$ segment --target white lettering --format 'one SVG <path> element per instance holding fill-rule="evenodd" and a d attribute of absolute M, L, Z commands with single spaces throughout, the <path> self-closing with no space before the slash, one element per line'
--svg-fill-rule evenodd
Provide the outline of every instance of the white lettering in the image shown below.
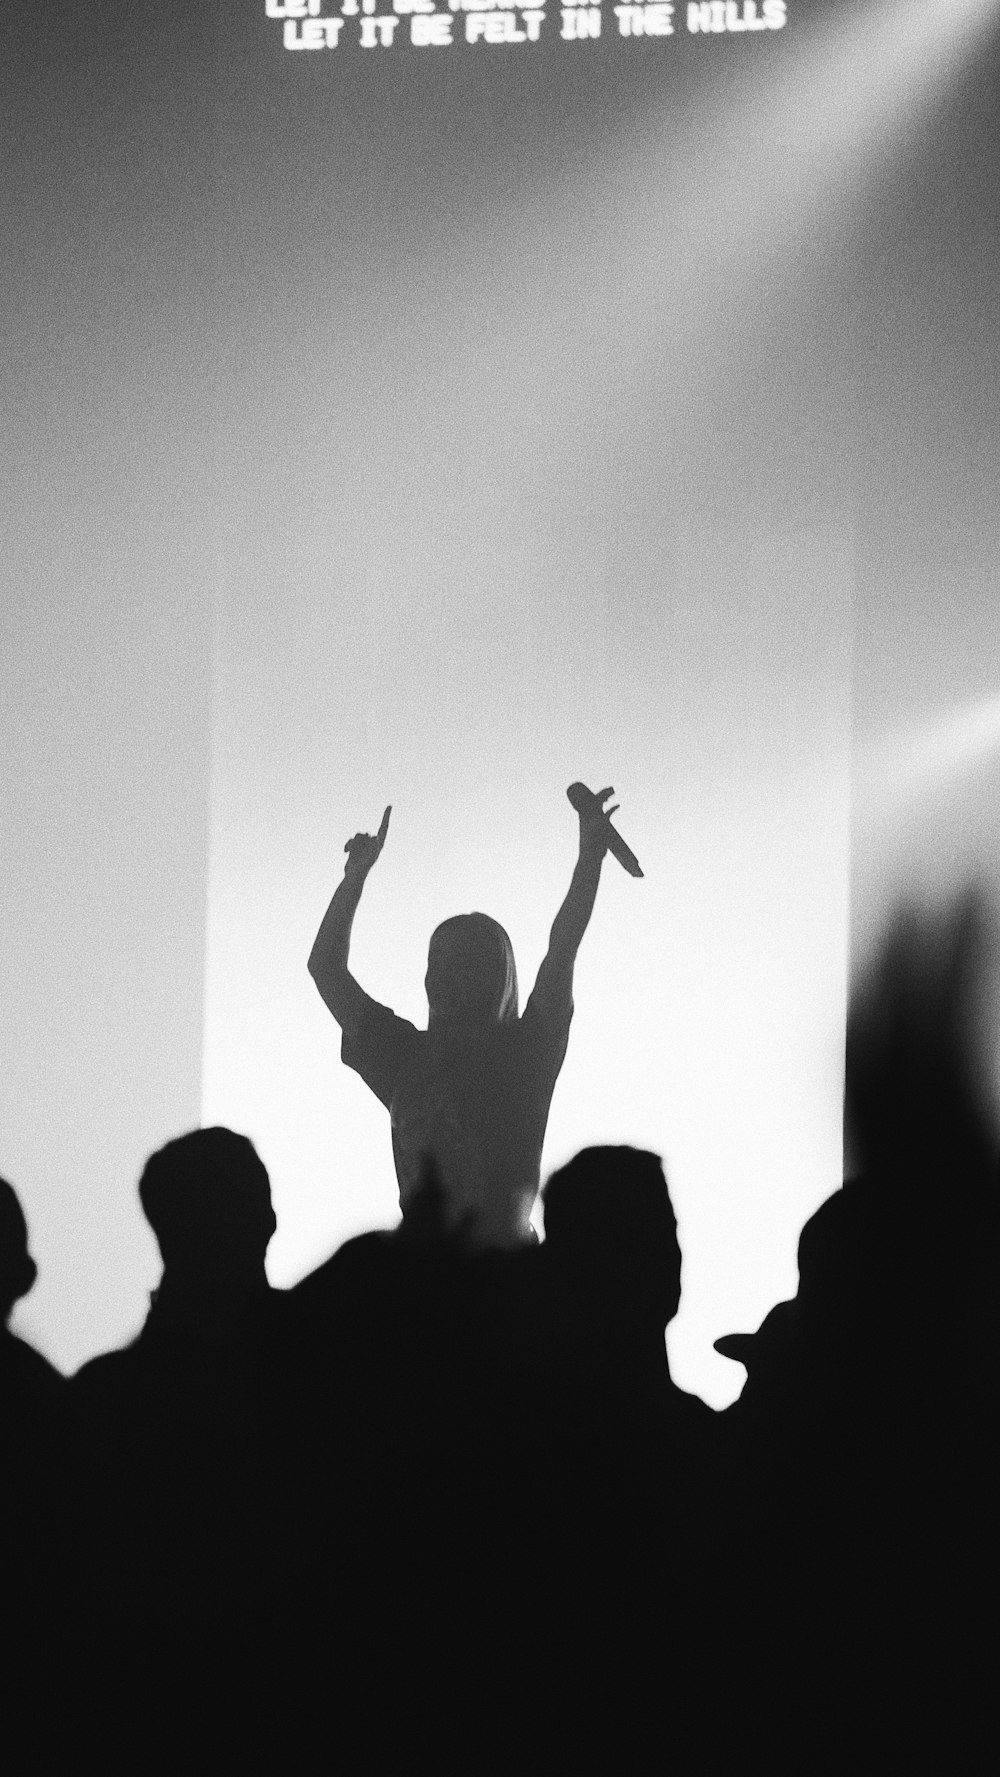
<path fill-rule="evenodd" d="M 325 28 L 328 23 L 333 23 L 339 31 L 342 20 L 331 21 L 305 18 L 300 24 L 291 19 L 286 20 L 283 30 L 283 41 L 285 50 L 312 50 L 321 49 L 328 46 L 328 40 Z M 330 46 L 335 47 L 336 38 Z"/>
<path fill-rule="evenodd" d="M 511 0 L 447 0 L 451 12 L 477 12 L 500 11 L 511 12 Z M 522 23 L 526 22 L 529 17 L 538 20 L 544 19 L 544 8 L 522 8 Z M 581 0 L 583 4 L 592 5 L 595 0 Z"/>
<path fill-rule="evenodd" d="M 398 19 L 392 15 L 378 18 L 363 17 L 360 24 L 360 42 L 362 49 L 380 46 L 387 47 L 391 46 Z"/>
<path fill-rule="evenodd" d="M 709 0 L 693 0 L 687 7 L 687 28 L 689 32 L 737 33 L 783 27 L 786 22 L 787 11 L 786 0 L 761 0 L 760 11 L 756 0 Z"/>
<path fill-rule="evenodd" d="M 643 35 L 643 7 L 633 5 L 618 5 L 613 9 L 618 19 L 620 35 L 624 37 Z"/>
<path fill-rule="evenodd" d="M 518 29 L 514 12 L 473 13 L 466 17 L 466 42 L 473 43 L 480 39 L 493 45 L 519 43 L 527 40 L 528 32 Z"/>
<path fill-rule="evenodd" d="M 393 0 L 393 7 L 395 14 L 406 15 L 417 13 L 433 13 L 435 9 L 434 0 Z"/>
<path fill-rule="evenodd" d="M 533 9 L 522 11 L 522 22 L 526 29 L 528 41 L 533 42 L 539 41 L 541 25 L 545 15 L 544 10 L 537 10 Z"/>
<path fill-rule="evenodd" d="M 416 15 L 411 20 L 411 42 L 416 47 L 439 46 L 449 46 L 452 42 L 452 21 L 448 14 L 434 12 L 429 15 Z"/>
<path fill-rule="evenodd" d="M 561 15 L 562 22 L 559 36 L 565 41 L 576 41 L 600 37 L 601 15 L 597 7 L 581 7 L 573 10 L 563 9 Z"/>
<path fill-rule="evenodd" d="M 657 3 L 646 5 L 644 9 L 644 31 L 647 36 L 662 36 L 674 34 L 673 15 L 674 5 L 663 0 L 657 0 Z"/>

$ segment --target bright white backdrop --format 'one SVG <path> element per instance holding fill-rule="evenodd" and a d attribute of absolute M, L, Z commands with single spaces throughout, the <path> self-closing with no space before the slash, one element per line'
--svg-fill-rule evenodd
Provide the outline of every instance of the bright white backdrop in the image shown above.
<path fill-rule="evenodd" d="M 357 968 L 372 990 L 419 1018 L 426 935 L 445 912 L 480 904 L 510 926 L 526 992 L 573 860 L 569 780 L 616 781 L 645 882 L 609 867 L 579 965 L 576 1024 L 550 1122 L 549 1161 L 592 1139 L 633 1139 L 665 1153 L 685 1241 L 685 1301 L 671 1349 L 678 1379 L 719 1402 L 740 1384 L 709 1341 L 756 1318 L 794 1283 L 794 1234 L 840 1173 L 840 1050 L 849 956 L 862 952 L 903 882 L 937 894 L 972 872 L 1000 880 L 990 717 L 999 653 L 997 579 L 995 5 L 801 3 L 784 32 L 731 41 L 565 46 L 528 64 L 500 51 L 424 64 L 283 57 L 263 16 L 181 0 L 111 24 L 53 4 L 9 44 L 10 113 L 22 155 L 5 195 L 15 342 L 5 388 L 9 586 L 1 651 L 6 942 L 0 960 L 0 1166 L 24 1197 L 42 1275 L 18 1323 L 67 1367 L 135 1330 L 158 1265 L 134 1198 L 144 1154 L 204 1113 L 248 1128 L 272 1169 L 281 1223 L 271 1268 L 285 1282 L 355 1227 L 391 1220 L 395 1201 L 384 1112 L 347 1073 L 303 963 L 350 833 L 395 803 L 391 841 L 358 919 Z"/>

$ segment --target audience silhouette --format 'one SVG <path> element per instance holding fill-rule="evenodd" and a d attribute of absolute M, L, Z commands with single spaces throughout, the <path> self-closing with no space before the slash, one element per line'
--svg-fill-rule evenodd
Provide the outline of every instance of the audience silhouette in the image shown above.
<path fill-rule="evenodd" d="M 98 1748 L 105 1768 L 302 1768 L 337 1758 L 349 1771 L 392 1771 L 419 1760 L 449 1770 L 574 1768 L 815 1771 L 978 1768 L 991 1741 L 989 1672 L 979 1616 L 992 1605 L 993 1457 L 990 1433 L 996 1325 L 998 1138 L 980 1000 L 992 967 L 987 910 L 971 897 L 945 915 L 901 914 L 850 1008 L 846 1077 L 851 1175 L 801 1229 L 796 1297 L 771 1309 L 759 1329 L 717 1341 L 748 1373 L 739 1402 L 717 1415 L 672 1382 L 664 1334 L 680 1303 L 682 1251 L 659 1157 L 630 1147 L 586 1148 L 547 1182 L 542 1244 L 484 1239 L 480 1204 L 459 1194 L 431 1145 L 409 1185 L 400 1229 L 353 1238 L 290 1291 L 270 1288 L 264 1262 L 275 1224 L 267 1173 L 248 1138 L 222 1128 L 191 1131 L 149 1158 L 138 1191 L 164 1263 L 145 1323 L 129 1345 L 88 1362 L 69 1385 L 5 1325 L 35 1275 L 17 1195 L 0 1181 L 4 1599 L 27 1639 L 7 1669 L 20 1701 L 9 1720 L 27 1731 L 51 1682 L 72 1704 L 74 1749 Z"/>
<path fill-rule="evenodd" d="M 257 1686 L 268 1682 L 262 1626 L 285 1615 L 281 1547 L 275 1547 L 275 1515 L 288 1495 L 287 1469 L 296 1457 L 294 1417 L 286 1384 L 287 1300 L 268 1284 L 263 1261 L 276 1224 L 267 1173 L 248 1138 L 220 1127 L 182 1135 L 151 1156 L 139 1181 L 139 1199 L 158 1241 L 164 1269 L 144 1324 L 129 1346 L 86 1363 L 71 1384 L 97 1505 L 91 1563 L 93 1584 L 107 1611 L 103 1629 L 128 1680 L 113 1720 L 98 1724 L 103 1741 L 121 1734 L 126 1745 L 148 1718 L 157 1720 L 164 1765 L 179 1755 L 184 1728 L 171 1700 L 180 1693 L 200 1722 L 206 1751 L 215 1741 L 234 1757 L 242 1734 L 252 1737 L 245 1710 Z M 141 1620 L 145 1632 L 137 1646 L 133 1625 Z"/>
<path fill-rule="evenodd" d="M 32 1290 L 38 1271 L 29 1249 L 27 1224 L 17 1194 L 6 1180 L 0 1179 L 0 1504 L 0 1561 L 5 1621 L 10 1639 L 3 1669 L 5 1697 L 3 1736 L 8 1755 L 37 1753 L 39 1713 L 50 1686 L 57 1683 L 72 1645 L 71 1616 L 77 1601 L 77 1560 L 81 1537 L 75 1453 L 67 1407 L 67 1386 L 61 1374 L 38 1352 L 11 1331 L 8 1323 L 15 1304 Z M 53 1753 L 62 1749 L 58 1733 L 50 1733 L 48 1743 Z"/>
<path fill-rule="evenodd" d="M 993 1519 L 988 1404 L 993 1392 L 995 1269 L 997 1257 L 997 1127 L 986 1084 L 982 999 L 990 972 L 986 910 L 972 896 L 942 915 L 902 911 L 852 1005 L 848 1022 L 845 1121 L 857 1172 L 805 1224 L 799 1241 L 797 1297 L 772 1309 L 757 1333 L 720 1339 L 718 1348 L 748 1365 L 748 1385 L 726 1417 L 745 1502 L 760 1540 L 740 1561 L 743 1578 L 731 1594 L 759 1602 L 739 1639 L 756 1653 L 740 1663 L 742 1692 L 768 1745 L 824 1725 L 823 1767 L 962 1769 L 983 1744 L 982 1652 L 974 1617 L 972 1575 L 980 1570 Z"/>

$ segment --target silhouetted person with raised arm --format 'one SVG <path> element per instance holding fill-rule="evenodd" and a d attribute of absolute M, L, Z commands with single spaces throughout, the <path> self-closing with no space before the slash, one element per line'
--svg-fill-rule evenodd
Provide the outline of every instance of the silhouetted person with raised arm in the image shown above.
<path fill-rule="evenodd" d="M 349 1633 L 336 1650 L 335 1663 L 346 1679 L 349 1709 L 371 1711 L 365 1733 L 373 1769 L 408 1759 L 410 1709 L 418 1710 L 425 1752 L 470 1703 L 461 1675 L 466 1656 L 481 1658 L 491 1584 L 484 1534 L 493 1527 L 496 1474 L 479 1459 L 481 1418 L 490 1411 L 490 1381 L 483 1372 L 477 1312 L 477 1259 L 510 1256 L 472 1253 L 459 1228 L 447 1221 L 440 1186 L 429 1170 L 400 1229 L 354 1237 L 289 1293 L 302 1330 L 315 1413 L 310 1418 L 311 1448 L 296 1499 L 296 1513 L 309 1520 L 313 1559 L 309 1615 L 325 1624 L 316 1645 L 320 1667 L 329 1668 L 330 1600 Z M 424 1697 L 439 1693 L 439 1703 L 424 1722 Z M 389 1672 L 395 1715 L 382 1707 Z"/>
<path fill-rule="evenodd" d="M 391 809 L 386 809 L 377 835 L 359 834 L 347 842 L 345 872 L 322 922 L 309 959 L 309 969 L 325 1003 L 343 1030 L 342 1055 L 390 1110 L 394 1156 L 404 1223 L 429 1158 L 440 1180 L 449 1223 L 465 1223 L 471 1243 L 481 1247 L 512 1247 L 531 1239 L 530 1218 L 538 1187 L 542 1146 L 553 1088 L 564 1058 L 573 1008 L 572 987 L 575 958 L 594 906 L 604 856 L 611 834 L 605 806 L 614 792 L 606 788 L 579 810 L 579 854 L 567 896 L 553 923 L 548 950 L 523 1013 L 519 1018 L 517 974 L 510 939 L 499 923 L 479 912 L 445 920 L 431 936 L 425 981 L 429 1011 L 428 1029 L 421 1031 L 369 997 L 349 970 L 351 928 L 367 876 L 384 848 Z"/>

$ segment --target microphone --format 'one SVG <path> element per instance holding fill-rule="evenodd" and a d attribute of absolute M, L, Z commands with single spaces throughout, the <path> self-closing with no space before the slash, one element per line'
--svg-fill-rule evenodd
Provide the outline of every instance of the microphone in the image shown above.
<path fill-rule="evenodd" d="M 594 793 L 581 782 L 575 782 L 567 788 L 567 798 L 578 813 L 596 811 L 602 814 L 608 830 L 608 849 L 624 869 L 633 877 L 642 878 L 644 874 L 635 855 L 612 825 L 608 816 L 603 814 L 600 803 Z"/>

